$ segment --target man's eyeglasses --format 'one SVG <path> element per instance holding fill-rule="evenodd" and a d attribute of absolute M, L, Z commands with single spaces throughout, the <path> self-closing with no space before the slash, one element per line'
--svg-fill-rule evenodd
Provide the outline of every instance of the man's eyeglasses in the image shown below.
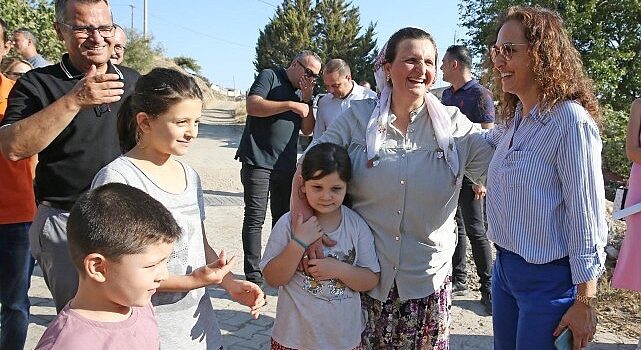
<path fill-rule="evenodd" d="M 314 79 L 318 79 L 319 78 L 319 74 L 314 73 L 311 69 L 307 68 L 301 61 L 297 60 L 297 63 L 304 69 L 306 77 Z"/>
<path fill-rule="evenodd" d="M 524 43 L 504 43 L 500 45 L 494 45 L 490 47 L 490 51 L 491 59 L 494 60 L 499 54 L 503 56 L 506 61 L 511 60 L 514 52 L 514 46 L 527 46 L 530 44 Z"/>
<path fill-rule="evenodd" d="M 126 49 L 126 47 L 122 45 L 118 45 L 118 44 L 114 46 L 114 51 L 117 53 L 123 53 Z"/>
<path fill-rule="evenodd" d="M 94 31 L 98 31 L 99 34 L 104 38 L 112 38 L 115 34 L 115 26 L 113 25 L 95 27 L 91 26 L 79 26 L 67 24 L 68 23 L 58 22 L 59 24 L 64 26 L 68 28 L 73 32 L 75 36 L 81 39 L 85 39 L 92 35 Z"/>

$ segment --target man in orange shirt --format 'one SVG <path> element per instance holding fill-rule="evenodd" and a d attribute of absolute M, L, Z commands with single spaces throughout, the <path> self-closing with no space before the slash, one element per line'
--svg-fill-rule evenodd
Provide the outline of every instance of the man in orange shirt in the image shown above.
<path fill-rule="evenodd" d="M 30 277 L 33 266 L 33 260 L 29 247 L 28 231 L 35 213 L 35 201 L 33 189 L 33 179 L 32 162 L 35 158 L 30 158 L 14 162 L 6 160 L 0 153 L 0 301 L 2 305 L 0 311 L 0 349 L 23 349 L 26 337 L 29 318 L 29 311 L 30 303 L 27 295 L 30 283 Z M 0 74 L 0 122 L 4 117 L 9 93 L 15 82 Z M 0 17 L 0 61 L 10 48 L 10 43 L 8 39 L 8 30 L 6 22 Z"/>

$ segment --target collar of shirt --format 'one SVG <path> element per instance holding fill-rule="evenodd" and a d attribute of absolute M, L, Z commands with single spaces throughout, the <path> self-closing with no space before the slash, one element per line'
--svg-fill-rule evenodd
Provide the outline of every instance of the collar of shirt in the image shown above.
<path fill-rule="evenodd" d="M 425 102 L 423 102 L 423 104 L 416 109 L 410 112 L 410 120 L 409 124 L 411 124 L 415 122 L 418 118 L 426 117 L 427 115 L 427 110 Z M 389 124 L 389 128 L 393 129 L 394 130 L 400 134 L 402 134 L 401 131 L 394 126 L 393 123 L 397 118 L 395 114 L 393 114 L 390 110 L 390 116 L 388 124 Z"/>
<path fill-rule="evenodd" d="M 72 64 L 69 58 L 68 53 L 65 53 L 62 58 L 59 64 L 61 68 L 66 75 L 70 79 L 82 79 L 85 74 L 76 69 Z M 114 65 L 109 60 L 107 63 L 107 73 L 113 73 L 118 74 L 120 79 L 124 79 L 123 73 Z"/>
<path fill-rule="evenodd" d="M 545 125 L 549 122 L 551 118 L 551 114 L 549 111 L 545 112 L 541 112 L 539 104 L 535 105 L 524 119 L 522 115 L 523 107 L 520 101 L 515 110 L 515 116 L 514 120 L 515 120 L 517 126 L 522 120 L 527 119 L 538 122 Z"/>

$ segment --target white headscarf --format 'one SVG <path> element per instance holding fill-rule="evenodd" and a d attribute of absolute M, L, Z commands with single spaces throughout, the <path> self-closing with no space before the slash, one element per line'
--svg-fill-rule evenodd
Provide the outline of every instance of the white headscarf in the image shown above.
<path fill-rule="evenodd" d="M 383 67 L 386 62 L 385 57 L 387 46 L 387 42 L 374 62 L 374 72 L 378 93 L 377 104 L 369 120 L 366 133 L 366 137 L 368 160 L 368 167 L 376 166 L 378 162 L 378 152 L 386 139 L 387 129 L 390 117 L 390 109 L 392 90 L 391 82 L 387 81 Z M 447 112 L 437 97 L 428 91 L 425 95 L 425 104 L 434 129 L 436 140 L 443 153 L 445 160 L 450 168 L 455 178 L 458 178 L 459 168 L 459 162 L 458 155 L 451 131 L 451 117 Z"/>

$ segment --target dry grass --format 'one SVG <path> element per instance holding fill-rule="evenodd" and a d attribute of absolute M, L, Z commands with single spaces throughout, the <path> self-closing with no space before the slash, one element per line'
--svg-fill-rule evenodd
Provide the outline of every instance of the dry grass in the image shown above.
<path fill-rule="evenodd" d="M 247 114 L 246 105 L 245 101 L 240 101 L 237 105 L 234 111 L 234 117 L 236 122 L 239 123 L 244 124 L 246 120 Z"/>
<path fill-rule="evenodd" d="M 606 273 L 599 280 L 597 309 L 599 317 L 599 327 L 613 333 L 618 334 L 625 335 L 634 339 L 638 339 L 641 334 L 641 293 L 613 288 L 609 285 L 613 269 L 608 268 Z"/>
<path fill-rule="evenodd" d="M 613 288 L 611 287 L 610 282 L 616 261 L 609 258 L 606 262 L 606 272 L 600 277 L 598 288 L 598 300 L 597 311 L 598 311 L 600 327 L 614 333 L 628 336 L 636 340 L 641 334 L 641 293 L 637 292 Z M 619 250 L 625 234 L 626 227 L 625 222 L 611 219 L 611 205 L 608 205 L 608 211 L 607 220 L 611 228 L 608 243 Z"/>

